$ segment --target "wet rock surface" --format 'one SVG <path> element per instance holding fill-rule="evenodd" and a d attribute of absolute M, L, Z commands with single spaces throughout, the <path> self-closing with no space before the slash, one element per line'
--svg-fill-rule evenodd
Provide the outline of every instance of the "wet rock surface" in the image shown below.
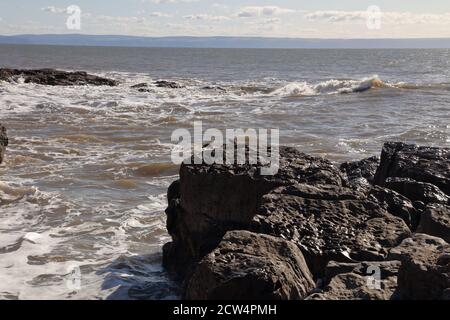
<path fill-rule="evenodd" d="M 176 82 L 164 80 L 158 80 L 160 81 L 156 81 L 151 84 L 145 83 L 139 83 L 131 86 L 130 88 L 134 89 L 140 92 L 152 92 L 151 86 L 152 87 L 162 88 L 173 89 L 179 89 L 184 87 L 180 84 Z"/>
<path fill-rule="evenodd" d="M 177 83 L 172 81 L 160 80 L 161 81 L 157 81 L 154 83 L 157 87 L 161 88 L 178 89 L 183 87 L 183 86 Z"/>
<path fill-rule="evenodd" d="M 280 169 L 275 176 L 261 176 L 259 165 L 230 165 L 182 164 L 179 179 L 168 190 L 167 227 L 173 241 L 164 247 L 164 266 L 184 280 L 186 297 L 191 299 L 246 298 L 239 290 L 259 297 L 253 288 L 264 288 L 264 297 L 279 299 L 394 299 L 412 296 L 410 292 L 403 294 L 396 282 L 401 270 L 414 270 L 409 262 L 415 250 L 423 250 L 423 257 L 436 251 L 441 255 L 446 253 L 438 248 L 448 241 L 449 207 L 443 203 L 448 194 L 449 161 L 447 149 L 418 147 L 395 143 L 388 143 L 384 146 L 379 167 L 376 157 L 357 162 L 344 164 L 339 169 L 326 159 L 309 156 L 291 148 L 280 148 Z M 303 276 L 285 269 L 286 255 L 275 247 L 288 245 L 294 264 Z M 373 267 L 381 272 L 380 286 L 375 289 L 368 286 L 368 273 Z M 308 272 L 318 285 L 315 289 L 309 285 Z M 266 243 L 269 238 L 278 240 L 271 247 Z M 414 286 L 402 287 L 406 290 L 417 290 Z M 394 190 L 387 188 L 393 183 L 400 183 L 402 187 L 392 184 Z M 424 259 L 430 265 L 439 263 Z M 283 284 L 275 289 L 273 283 Z M 408 183 L 407 189 L 402 186 L 404 182 Z M 363 179 L 365 183 L 354 183 Z M 293 253 L 296 247 L 300 253 Z"/>
<path fill-rule="evenodd" d="M 58 86 L 90 85 L 97 86 L 114 86 L 119 85 L 117 81 L 89 74 L 81 71 L 73 72 L 69 72 L 52 69 L 23 70 L 17 69 L 4 69 L 0 69 L 0 81 L 16 82 L 23 78 L 23 83 L 31 83 L 43 85 Z"/>
<path fill-rule="evenodd" d="M 151 92 L 151 89 L 150 89 L 148 84 L 146 83 L 141 83 L 131 86 L 132 89 L 136 89 L 138 91 L 143 93 L 146 92 Z"/>
<path fill-rule="evenodd" d="M 0 165 L 3 161 L 5 152 L 9 142 L 6 129 L 0 122 Z"/>

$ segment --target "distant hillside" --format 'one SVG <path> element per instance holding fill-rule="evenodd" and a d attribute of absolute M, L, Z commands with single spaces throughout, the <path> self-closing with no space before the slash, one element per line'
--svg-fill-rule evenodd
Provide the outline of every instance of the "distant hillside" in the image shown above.
<path fill-rule="evenodd" d="M 19 44 L 52 45 L 95 46 L 151 47 L 178 47 L 201 48 L 450 48 L 450 38 L 418 39 L 314 39 L 278 38 L 248 37 L 142 37 L 110 35 L 95 35 L 65 34 L 63 35 L 28 35 L 0 36 L 0 44 Z"/>

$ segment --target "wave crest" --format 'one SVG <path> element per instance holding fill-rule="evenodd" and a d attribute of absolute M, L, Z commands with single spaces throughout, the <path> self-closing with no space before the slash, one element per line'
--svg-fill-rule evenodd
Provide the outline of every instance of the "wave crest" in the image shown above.
<path fill-rule="evenodd" d="M 388 85 L 381 81 L 377 75 L 359 80 L 338 80 L 334 79 L 321 82 L 317 84 L 310 84 L 306 82 L 293 82 L 286 85 L 271 92 L 271 94 L 275 96 L 285 96 L 289 97 L 318 95 L 329 94 L 338 94 L 362 92 L 379 87 L 388 87 Z"/>

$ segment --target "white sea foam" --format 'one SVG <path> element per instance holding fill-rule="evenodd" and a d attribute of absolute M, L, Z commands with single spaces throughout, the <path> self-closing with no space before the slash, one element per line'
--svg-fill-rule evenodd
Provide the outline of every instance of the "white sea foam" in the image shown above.
<path fill-rule="evenodd" d="M 380 87 L 385 84 L 380 80 L 378 76 L 375 75 L 371 77 L 358 80 L 337 80 L 333 79 L 322 82 L 316 84 L 312 84 L 307 82 L 293 82 L 286 85 L 273 91 L 270 95 L 288 97 L 321 95 L 350 93 L 363 92 L 375 87 Z"/>

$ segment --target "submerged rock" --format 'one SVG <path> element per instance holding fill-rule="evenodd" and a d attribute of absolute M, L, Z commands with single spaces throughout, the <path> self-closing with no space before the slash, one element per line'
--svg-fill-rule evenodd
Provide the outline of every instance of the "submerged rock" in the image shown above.
<path fill-rule="evenodd" d="M 211 86 L 210 85 L 202 87 L 202 90 L 207 90 L 218 91 L 224 92 L 228 91 L 224 88 L 220 86 Z"/>
<path fill-rule="evenodd" d="M 135 89 L 148 88 L 148 84 L 146 83 L 138 83 L 140 84 L 132 85 L 131 88 Z"/>
<path fill-rule="evenodd" d="M 151 92 L 152 91 L 147 83 L 141 83 L 134 85 L 129 88 L 135 89 L 139 92 L 143 93 L 147 92 Z"/>
<path fill-rule="evenodd" d="M 6 129 L 1 123 L 0 126 L 0 163 L 4 162 L 3 161 L 6 148 L 7 147 L 9 142 Z"/>
<path fill-rule="evenodd" d="M 155 85 L 160 88 L 165 88 L 176 89 L 183 88 L 183 86 L 175 82 L 162 80 L 161 81 L 157 81 L 156 80 Z"/>
<path fill-rule="evenodd" d="M 81 71 L 73 72 L 69 72 L 51 69 L 24 70 L 16 69 L 0 69 L 0 81 L 4 81 L 13 82 L 18 81 L 21 77 L 25 83 L 33 83 L 42 85 L 59 86 L 89 85 L 100 86 L 114 86 L 119 85 L 117 81 L 89 74 Z"/>
<path fill-rule="evenodd" d="M 242 300 L 293 300 L 304 299 L 315 286 L 312 276 L 299 249 L 294 244 L 283 239 L 244 231 L 233 231 L 226 234 L 216 249 L 205 257 L 199 264 L 187 284 L 186 298 L 193 300 L 219 300 L 223 299 Z"/>

